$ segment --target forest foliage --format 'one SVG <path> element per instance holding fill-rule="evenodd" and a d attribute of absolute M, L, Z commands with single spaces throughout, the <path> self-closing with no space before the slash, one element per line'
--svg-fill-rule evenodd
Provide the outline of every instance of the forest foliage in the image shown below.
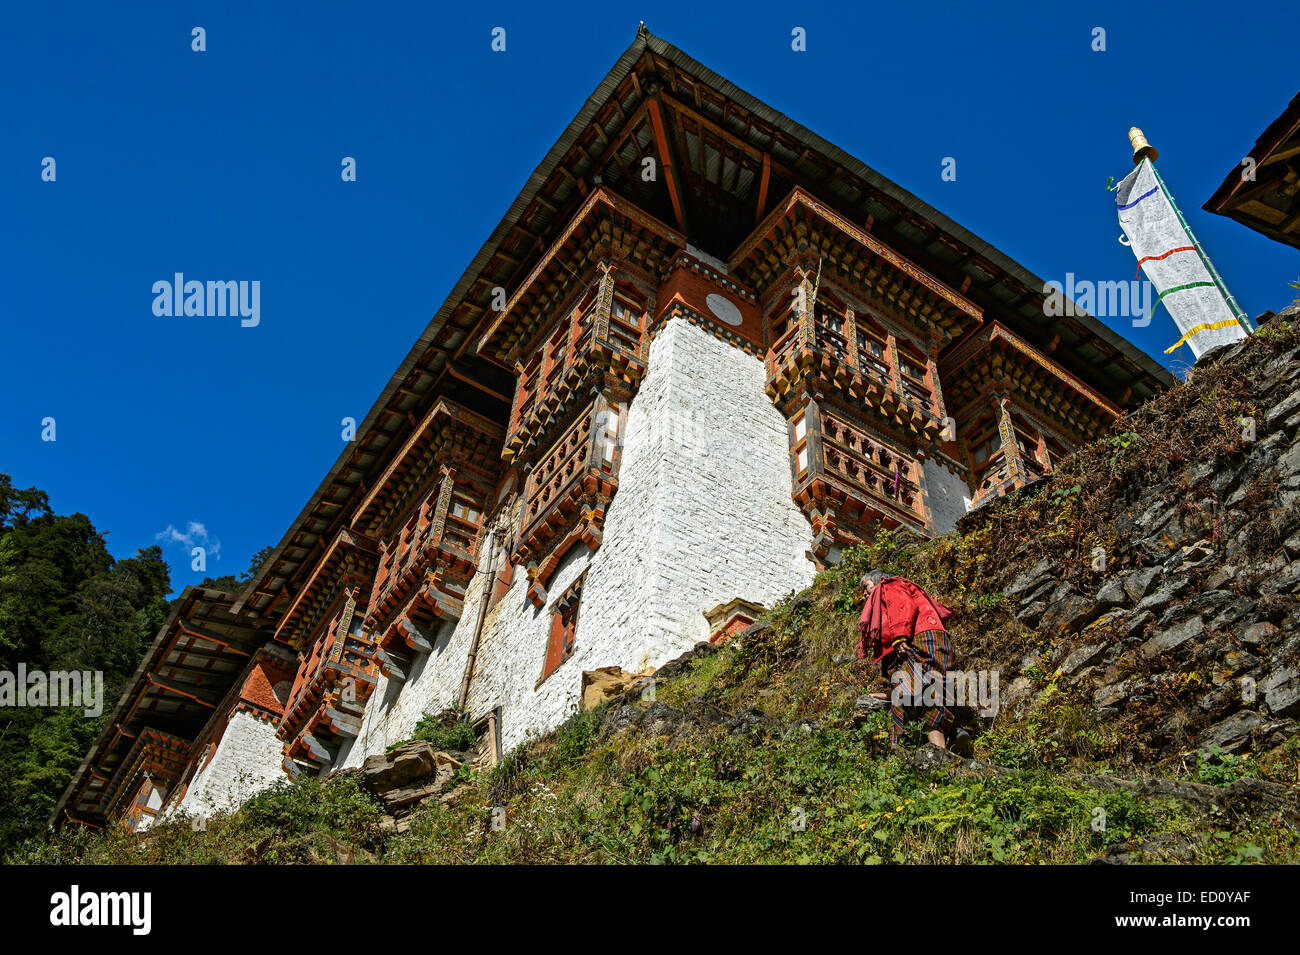
<path fill-rule="evenodd" d="M 159 545 L 139 549 L 133 558 L 115 559 L 106 546 L 105 537 L 85 514 L 58 515 L 51 507 L 47 493 L 35 487 L 18 489 L 8 474 L 0 473 L 0 671 L 16 673 L 21 663 L 27 671 L 103 671 L 103 711 L 98 717 L 86 717 L 83 707 L 0 707 L 0 858 L 26 838 L 42 833 L 59 797 L 107 720 L 143 655 L 169 613 L 170 572 Z M 247 576 L 206 579 L 204 585 L 234 590 Z M 254 568 L 270 550 L 265 548 L 254 559 Z"/>

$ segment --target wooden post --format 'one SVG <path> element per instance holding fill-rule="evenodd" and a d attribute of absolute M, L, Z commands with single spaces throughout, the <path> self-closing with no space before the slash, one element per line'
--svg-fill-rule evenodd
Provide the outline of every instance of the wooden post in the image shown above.
<path fill-rule="evenodd" d="M 603 342 L 607 340 L 615 280 L 614 275 L 614 262 L 607 260 L 602 260 L 599 265 L 601 272 L 597 297 L 595 305 L 596 312 L 593 318 L 593 339 Z"/>
<path fill-rule="evenodd" d="M 935 354 L 936 349 L 932 345 L 932 349 L 927 358 L 927 366 L 929 382 L 933 397 L 934 410 L 941 422 L 947 417 L 945 404 L 943 399 L 940 381 L 940 377 Z"/>
<path fill-rule="evenodd" d="M 797 287 L 801 290 L 795 301 L 796 319 L 799 324 L 798 336 L 800 348 L 811 348 L 815 342 L 814 311 L 815 307 L 813 282 L 809 270 L 802 268 L 796 268 L 796 275 L 800 276 Z"/>
<path fill-rule="evenodd" d="M 998 426 L 1002 444 L 1003 457 L 1006 464 L 1008 475 L 1016 486 L 1020 486 L 1028 482 L 1021 457 L 1009 408 L 1009 396 L 1001 393 L 997 398 Z"/>
<path fill-rule="evenodd" d="M 892 332 L 887 332 L 887 338 L 886 343 L 892 387 L 901 401 L 903 394 L 901 382 L 901 373 L 898 355 L 897 338 Z"/>
<path fill-rule="evenodd" d="M 860 369 L 857 341 L 856 316 L 852 307 L 846 307 L 842 332 L 845 336 L 846 346 L 851 371 L 855 374 L 859 373 Z"/>

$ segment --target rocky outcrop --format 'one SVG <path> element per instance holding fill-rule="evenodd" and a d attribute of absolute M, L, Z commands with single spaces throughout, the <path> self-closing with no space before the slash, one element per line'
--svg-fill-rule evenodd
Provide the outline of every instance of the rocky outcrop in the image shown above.
<path fill-rule="evenodd" d="M 631 688 L 645 686 L 649 681 L 651 676 L 630 673 L 617 666 L 611 666 L 583 672 L 580 693 L 582 711 L 591 710 L 623 694 Z"/>
<path fill-rule="evenodd" d="M 417 741 L 401 745 L 388 752 L 369 756 L 359 769 L 344 770 L 339 774 L 357 774 L 362 788 L 380 801 L 386 811 L 380 824 L 386 831 L 405 832 L 408 826 L 408 817 L 417 809 L 436 800 L 446 802 L 456 796 L 456 772 L 465 764 L 453 755 L 437 750 L 427 742 Z"/>
<path fill-rule="evenodd" d="M 1006 557 L 1000 590 L 1017 622 L 1047 646 L 1018 661 L 991 661 L 1003 666 L 1004 703 L 1022 713 L 1036 702 L 1030 680 L 1016 678 L 1032 665 L 1091 702 L 1104 719 L 1121 724 L 1129 757 L 1142 760 L 1213 747 L 1228 752 L 1269 747 L 1295 732 L 1294 718 L 1300 717 L 1300 617 L 1296 611 L 1300 566 L 1300 350 L 1292 344 L 1279 349 L 1249 340 L 1202 359 L 1188 388 L 1204 387 L 1198 402 L 1225 402 L 1217 411 L 1223 429 L 1241 428 L 1241 438 L 1233 452 L 1193 455 L 1158 483 L 1121 488 L 1107 514 L 1113 531 L 1101 556 L 1044 547 L 1040 539 L 1027 541 Z M 958 525 L 963 532 L 977 528 L 990 517 L 975 511 Z M 1247 399 L 1220 397 L 1234 381 Z"/>

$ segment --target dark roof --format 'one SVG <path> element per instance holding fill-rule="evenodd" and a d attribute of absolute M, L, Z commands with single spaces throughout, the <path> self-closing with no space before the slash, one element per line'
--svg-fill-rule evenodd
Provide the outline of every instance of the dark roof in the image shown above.
<path fill-rule="evenodd" d="M 103 825 L 106 802 L 112 794 L 110 782 L 142 731 L 150 729 L 191 743 L 270 635 L 231 612 L 236 595 L 219 590 L 193 586 L 185 588 L 133 674 L 98 738 L 78 768 L 55 807 L 50 821 L 54 824 L 65 808 L 79 820 Z"/>
<path fill-rule="evenodd" d="M 1243 165 L 1237 163 L 1213 195 L 1203 206 L 1205 210 L 1231 218 L 1277 241 L 1300 248 L 1300 195 L 1285 177 L 1300 161 L 1300 92 L 1262 133 L 1248 154 L 1256 163 L 1254 179 L 1243 179 Z"/>

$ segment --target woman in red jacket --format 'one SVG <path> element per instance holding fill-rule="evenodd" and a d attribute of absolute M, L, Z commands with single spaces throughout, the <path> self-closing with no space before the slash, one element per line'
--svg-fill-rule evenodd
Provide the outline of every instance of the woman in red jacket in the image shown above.
<path fill-rule="evenodd" d="M 873 570 L 863 576 L 861 583 L 866 602 L 860 619 L 859 657 L 880 662 L 882 674 L 890 680 L 892 694 L 873 694 L 876 698 L 891 700 L 891 742 L 898 742 L 908 718 L 919 719 L 927 730 L 929 742 L 946 749 L 945 733 L 953 724 L 953 714 L 946 704 L 945 677 L 952 660 L 952 647 L 944 623 L 952 613 L 912 581 Z"/>

